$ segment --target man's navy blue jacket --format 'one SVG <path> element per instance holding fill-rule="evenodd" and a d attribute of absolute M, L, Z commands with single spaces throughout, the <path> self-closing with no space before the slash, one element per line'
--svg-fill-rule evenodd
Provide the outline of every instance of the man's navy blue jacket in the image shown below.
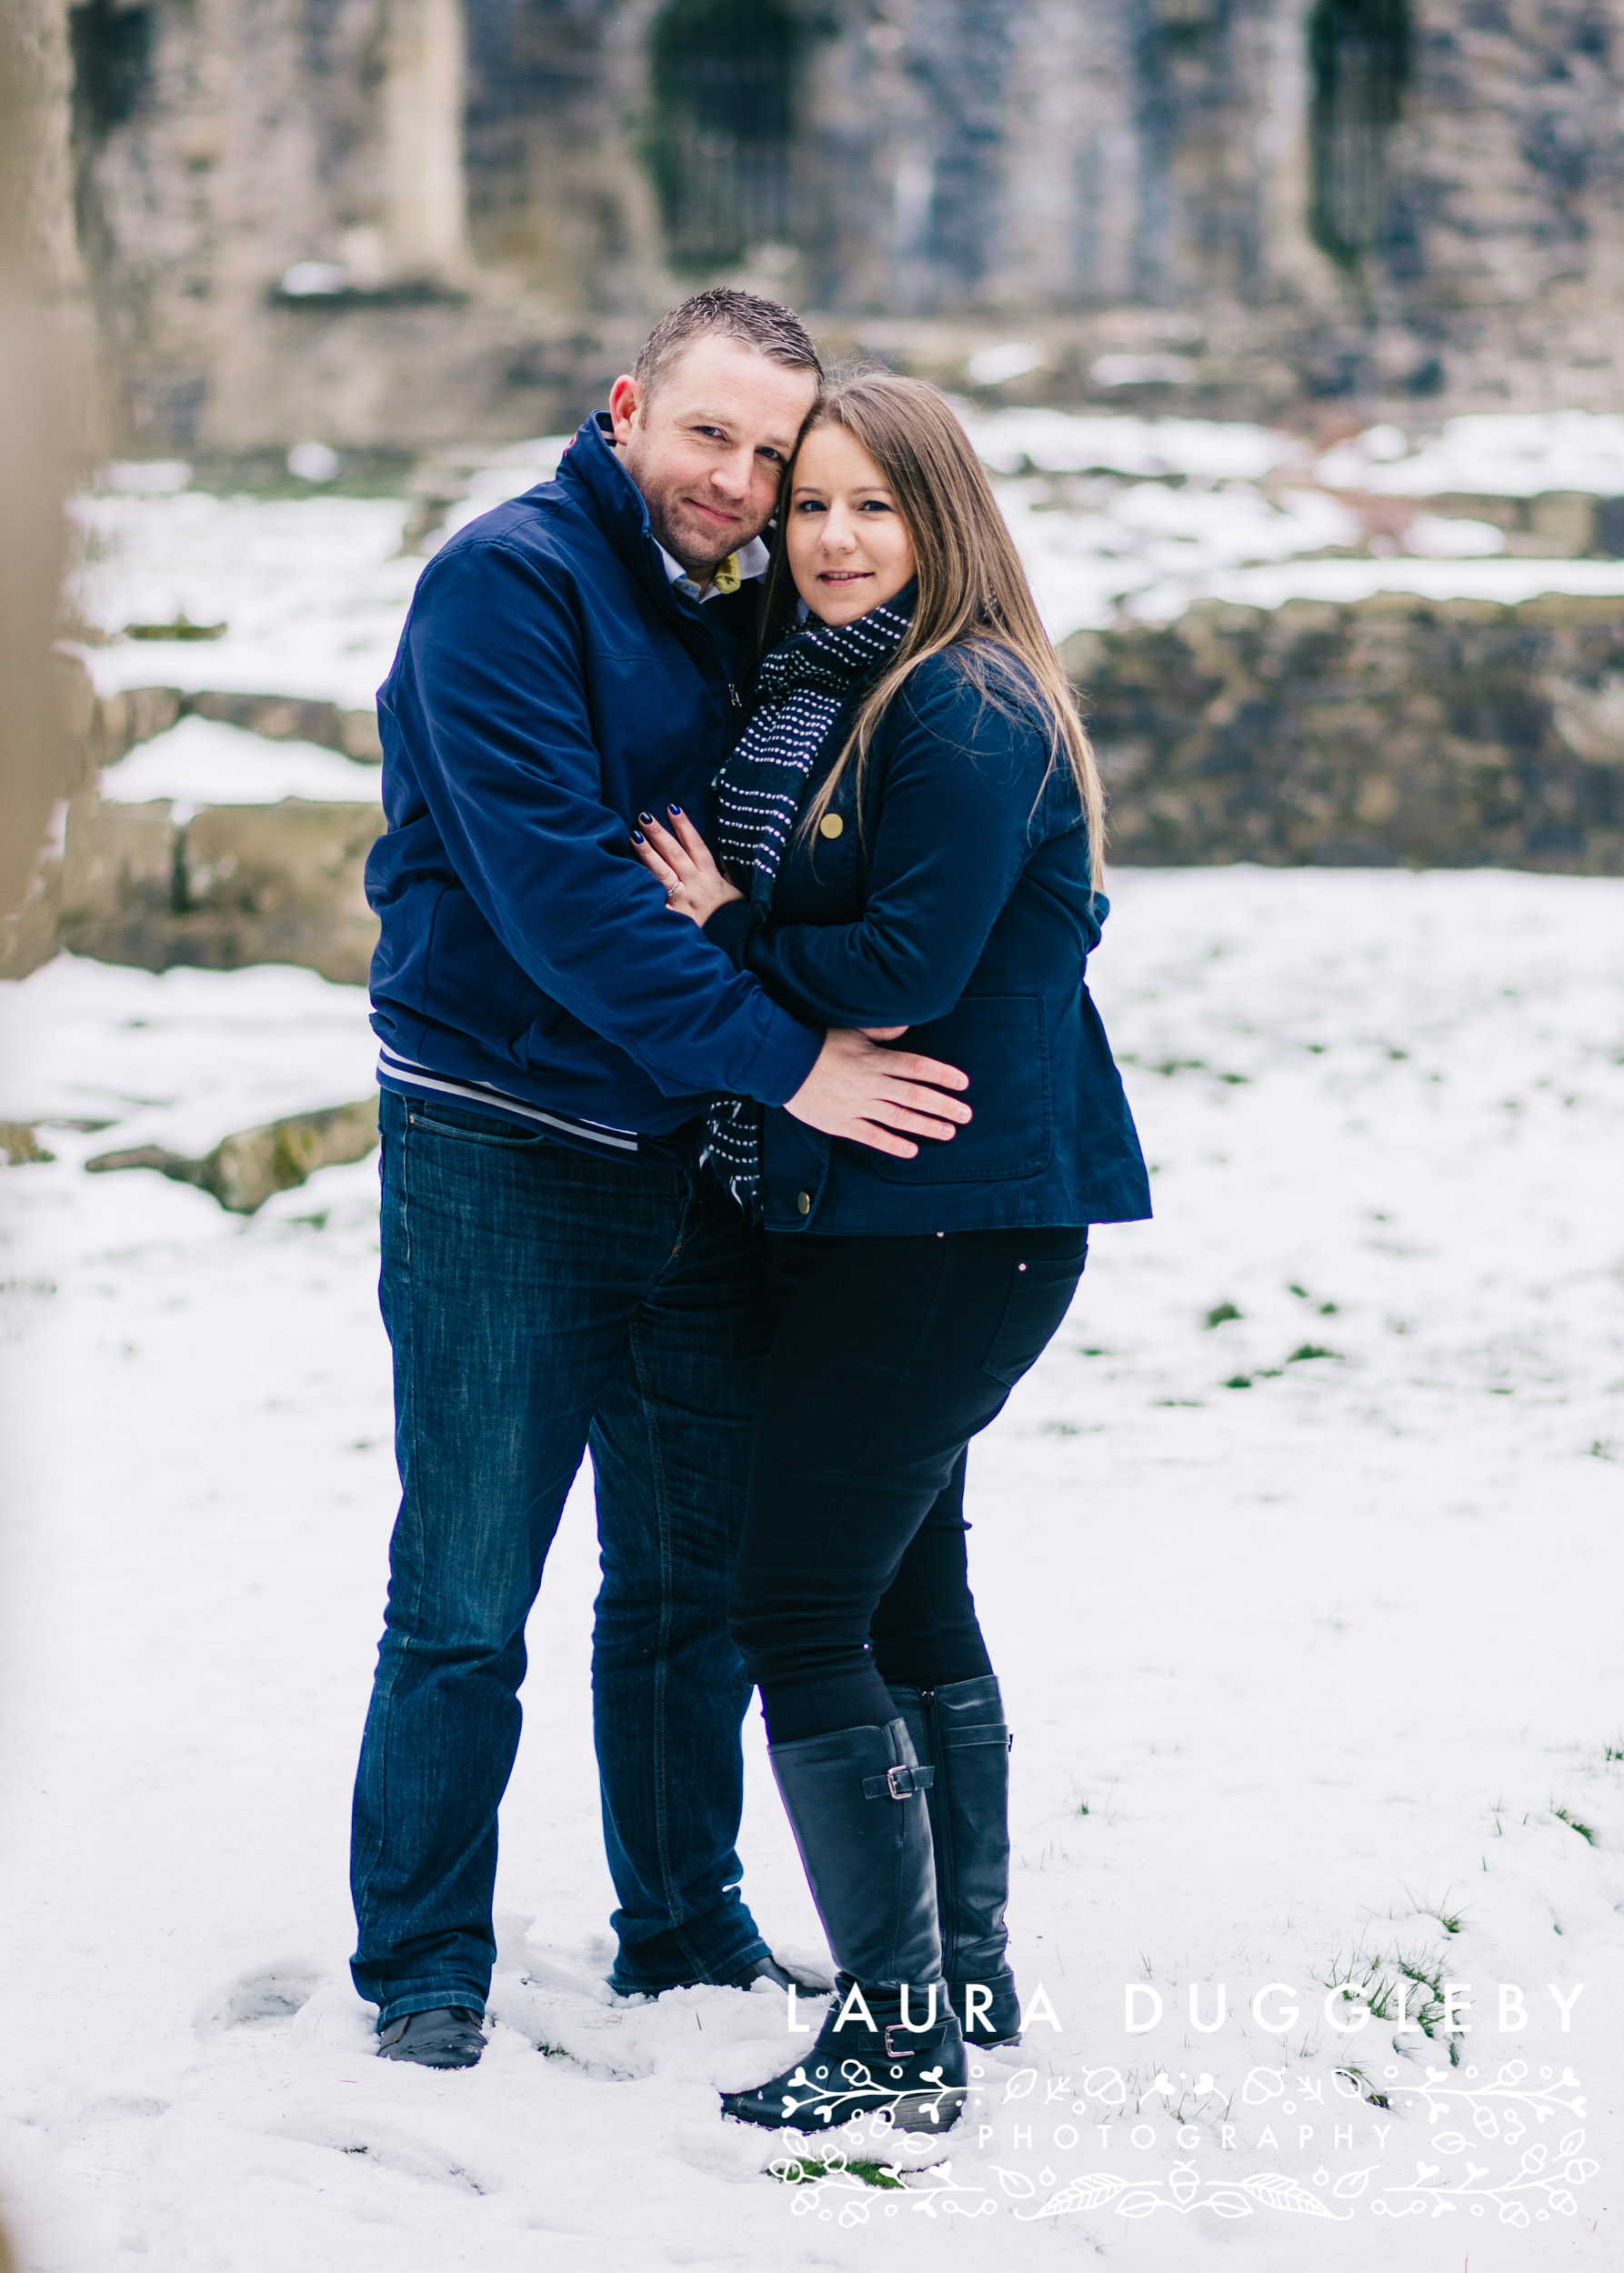
<path fill-rule="evenodd" d="M 779 868 L 766 924 L 741 900 L 713 914 L 707 931 L 790 1009 L 821 1026 L 908 1026 L 906 1046 L 964 1069 L 974 1118 L 947 1143 L 924 1140 L 911 1160 L 821 1135 L 778 1109 L 765 1116 L 762 1197 L 768 1228 L 838 1235 L 898 1235 L 1023 1226 L 1075 1226 L 1148 1217 L 1151 1211 L 1146 1170 L 1118 1074 L 1084 976 L 1108 905 L 1092 892 L 1086 825 L 1069 768 L 1050 759 L 1049 734 L 1038 706 L 1012 690 L 987 697 L 951 649 L 919 665 L 878 725 L 870 753 L 860 825 L 848 769 L 831 808 L 845 824 L 835 839 L 797 830 Z M 848 735 L 860 691 L 834 721 L 807 782 L 803 805 L 816 795 Z"/>
<path fill-rule="evenodd" d="M 689 921 L 675 916 L 627 841 L 637 812 L 674 803 L 702 814 L 710 779 L 744 719 L 735 687 L 753 657 L 754 596 L 747 593 L 694 605 L 669 584 L 642 502 L 595 418 L 584 423 L 555 478 L 486 515 L 453 537 L 424 569 L 379 705 L 386 828 L 366 862 L 366 895 L 382 925 L 372 968 L 373 1023 L 388 1057 L 605 1130 L 661 1135 L 688 1120 L 717 1090 L 783 1104 L 806 1080 L 823 1037 L 781 1007 Z M 390 1086 L 416 1086 L 396 1070 Z"/>

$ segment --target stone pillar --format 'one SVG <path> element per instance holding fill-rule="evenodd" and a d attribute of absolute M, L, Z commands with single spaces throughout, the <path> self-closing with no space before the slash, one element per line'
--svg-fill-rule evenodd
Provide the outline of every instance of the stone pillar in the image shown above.
<path fill-rule="evenodd" d="M 79 462 L 95 456 L 107 443 L 105 375 L 98 358 L 95 311 L 75 233 L 71 119 L 73 79 L 65 0 L 4 0 L 0 12 L 0 268 L 9 292 L 20 292 L 35 310 L 25 329 L 40 328 L 33 342 L 41 354 L 56 361 L 53 410 L 58 442 Z"/>
<path fill-rule="evenodd" d="M 52 653 L 59 629 L 64 542 L 63 492 L 99 438 L 93 386 L 93 327 L 72 227 L 72 175 L 68 145 L 70 73 L 65 10 L 54 0 L 13 0 L 0 14 L 0 918 L 8 917 L 45 887 L 35 856 L 50 830 L 53 809 L 71 788 L 81 760 L 69 734 L 61 668 Z M 0 920 L 0 957 L 8 953 L 7 926 Z"/>
<path fill-rule="evenodd" d="M 394 279 L 438 279 L 457 274 L 466 257 L 463 123 L 465 76 L 464 27 L 459 0 L 391 0 L 387 73 L 383 95 L 386 261 Z"/>

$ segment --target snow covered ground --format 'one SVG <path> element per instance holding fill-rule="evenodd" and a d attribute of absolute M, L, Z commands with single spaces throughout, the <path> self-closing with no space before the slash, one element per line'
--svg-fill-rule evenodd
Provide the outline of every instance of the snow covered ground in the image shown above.
<path fill-rule="evenodd" d="M 1577 412 L 1456 418 L 1415 446 L 1395 426 L 1376 426 L 1316 458 L 1303 438 L 1241 423 L 1071 414 L 1042 408 L 977 413 L 962 406 L 965 425 L 996 483 L 1052 638 L 1106 625 L 1120 615 L 1169 622 L 1208 598 L 1272 609 L 1297 596 L 1349 604 L 1385 591 L 1515 605 L 1546 592 L 1624 596 L 1624 562 L 1499 557 L 1507 539 L 1489 520 L 1418 510 L 1398 518 L 1369 513 L 1368 499 L 1421 500 L 1448 494 L 1524 498 L 1549 489 L 1610 496 L 1624 491 L 1624 418 Z"/>
<path fill-rule="evenodd" d="M 167 799 L 182 805 L 273 804 L 289 797 L 317 801 L 362 802 L 381 797 L 381 766 L 351 760 L 326 748 L 299 741 L 275 741 L 226 723 L 192 715 L 100 771 L 101 796 L 107 801 L 132 804 Z"/>
<path fill-rule="evenodd" d="M 386 1351 L 376 1313 L 372 1164 L 328 1170 L 246 1222 L 150 1174 L 84 1177 L 86 1154 L 135 1141 L 200 1143 L 275 1112 L 365 1094 L 370 1055 L 360 994 L 292 970 L 151 975 L 63 960 L 0 992 L 0 1118 L 107 1124 L 41 1132 L 56 1161 L 2 1170 L 5 1457 L 13 1470 L 0 1636 L 7 1983 L 0 2054 L 0 2189 L 29 2271 L 532 2273 L 532 2268 L 1012 2266 L 1104 2259 L 1150 2273 L 1236 2261 L 1253 2273 L 1452 2273 L 1615 2266 L 1624 2110 L 1624 1766 L 1618 1642 L 1624 1439 L 1624 884 L 1544 876 L 1242 870 L 1119 873 L 1096 983 L 1156 1170 L 1157 1222 L 1102 1231 L 1068 1327 L 971 1462 L 977 1593 L 1016 1726 L 1013 1929 L 1020 1980 L 1047 1996 L 1019 2051 L 988 2056 L 949 2156 L 885 2193 L 849 2178 L 787 2188 L 764 2174 L 775 2142 L 718 2121 L 715 2089 L 768 2074 L 788 2044 L 780 1999 L 705 1989 L 622 2010 L 601 1986 L 611 1894 L 598 1846 L 586 1677 L 594 1554 L 587 1493 L 578 1487 L 532 1622 L 527 1735 L 504 1817 L 496 2028 L 478 2070 L 443 2078 L 377 2062 L 346 1976 L 346 1817 L 394 1509 Z M 782 1950 L 813 1957 L 820 1939 L 750 1718 L 746 1851 L 749 1896 Z M 1392 1987 L 1400 1962 L 1457 1998 L 1460 2060 L 1387 2018 L 1338 2038 L 1321 2002 L 1333 1978 Z"/>
<path fill-rule="evenodd" d="M 1449 419 L 1439 432 L 1413 445 L 1394 426 L 1376 426 L 1323 456 L 1318 466 L 1319 478 L 1330 485 L 1421 498 L 1450 493 L 1528 496 L 1562 491 L 1608 496 L 1624 494 L 1624 416 L 1563 410 L 1537 414 L 1469 414 Z"/>
<path fill-rule="evenodd" d="M 188 489 L 166 493 L 113 489 L 82 499 L 75 513 L 88 550 L 75 582 L 75 601 L 86 622 L 111 641 L 82 651 L 100 692 L 143 685 L 275 693 L 368 706 L 387 669 L 422 560 L 400 550 L 409 508 L 406 498 L 326 496 L 269 499 Z M 164 626 L 184 618 L 194 627 L 226 626 L 219 637 L 178 639 L 123 636 L 126 626 Z"/>

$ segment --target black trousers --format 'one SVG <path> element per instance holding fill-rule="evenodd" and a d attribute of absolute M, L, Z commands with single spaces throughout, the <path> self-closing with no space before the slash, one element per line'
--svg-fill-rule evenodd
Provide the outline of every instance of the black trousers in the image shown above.
<path fill-rule="evenodd" d="M 967 1442 L 995 1417 L 1064 1318 L 1086 1260 L 1086 1228 L 1045 1228 L 898 1237 L 765 1237 L 775 1328 L 757 1420 L 743 1535 L 728 1605 L 732 1636 L 761 1695 L 771 1741 L 781 1743 L 893 1717 L 885 1683 L 930 1687 L 990 1672 L 967 1578 L 963 1500 Z"/>

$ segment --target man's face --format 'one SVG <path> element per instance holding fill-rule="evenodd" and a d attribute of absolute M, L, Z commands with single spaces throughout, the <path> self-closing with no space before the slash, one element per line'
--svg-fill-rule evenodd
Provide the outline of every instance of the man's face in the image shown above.
<path fill-rule="evenodd" d="M 644 497 L 656 537 L 692 574 L 706 576 L 731 553 L 759 534 L 777 506 L 780 480 L 817 389 L 814 373 L 779 365 L 738 341 L 707 335 L 692 343 L 648 396 L 634 378 L 617 378 L 609 399 L 614 436 L 627 471 Z"/>

